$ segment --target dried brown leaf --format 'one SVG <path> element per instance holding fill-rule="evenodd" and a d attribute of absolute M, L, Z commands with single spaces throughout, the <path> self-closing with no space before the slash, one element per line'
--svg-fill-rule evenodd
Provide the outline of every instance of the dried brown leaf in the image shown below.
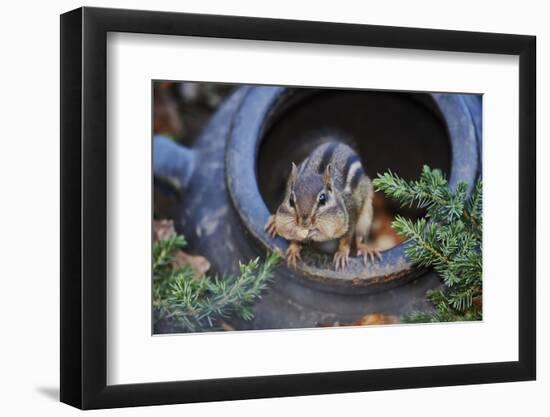
<path fill-rule="evenodd" d="M 175 255 L 172 261 L 172 266 L 175 268 L 181 268 L 188 265 L 193 269 L 197 278 L 202 278 L 206 272 L 210 269 L 210 262 L 204 257 L 197 255 L 191 255 L 185 252 L 180 250 Z"/>
<path fill-rule="evenodd" d="M 399 317 L 394 315 L 376 314 L 366 314 L 358 320 L 351 324 L 355 326 L 378 325 L 395 324 L 400 323 Z"/>
<path fill-rule="evenodd" d="M 173 220 L 161 219 L 163 220 L 153 220 L 153 235 L 154 241 L 163 240 L 168 239 L 176 234 Z"/>

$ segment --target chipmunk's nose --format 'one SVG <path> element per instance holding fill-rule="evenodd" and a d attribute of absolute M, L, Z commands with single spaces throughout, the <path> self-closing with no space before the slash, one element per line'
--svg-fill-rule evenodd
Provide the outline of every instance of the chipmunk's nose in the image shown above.
<path fill-rule="evenodd" d="M 311 222 L 309 218 L 306 216 L 301 216 L 301 225 L 306 228 L 311 226 Z"/>

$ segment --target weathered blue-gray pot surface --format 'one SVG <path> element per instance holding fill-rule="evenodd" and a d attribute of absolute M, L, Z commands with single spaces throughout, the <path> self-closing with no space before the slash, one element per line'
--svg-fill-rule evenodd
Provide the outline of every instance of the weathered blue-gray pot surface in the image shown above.
<path fill-rule="evenodd" d="M 236 272 L 239 263 L 273 250 L 284 252 L 288 243 L 282 238 L 271 239 L 262 229 L 270 214 L 265 189 L 260 189 L 258 177 L 262 175 L 263 161 L 269 160 L 269 149 L 262 149 L 262 142 L 280 140 L 299 118 L 292 115 L 307 106 L 327 106 L 326 111 L 357 113 L 355 123 L 359 129 L 363 125 L 359 106 L 353 109 L 331 109 L 331 101 L 311 103 L 324 95 L 339 95 L 338 90 L 308 90 L 279 87 L 244 87 L 238 89 L 218 110 L 192 148 L 193 172 L 180 175 L 185 179 L 190 178 L 182 193 L 177 227 L 185 235 L 194 251 L 207 257 L 211 261 L 213 273 Z M 335 272 L 330 265 L 330 256 L 311 251 L 295 271 L 281 264 L 277 269 L 271 286 L 257 305 L 255 319 L 250 322 L 235 322 L 236 327 L 254 329 L 308 327 L 336 323 L 350 323 L 369 312 L 399 314 L 409 311 L 429 309 L 424 296 L 426 290 L 439 285 L 439 279 L 434 274 L 416 270 L 404 254 L 404 244 L 382 252 L 382 260 L 365 267 L 359 258 L 352 259 L 349 268 L 343 272 Z M 426 125 L 441 123 L 441 140 L 450 166 L 441 168 L 449 170 L 451 186 L 465 180 L 471 188 L 480 172 L 480 119 L 475 120 L 480 110 L 480 102 L 461 95 L 435 94 L 411 95 L 410 102 L 398 102 L 390 93 L 372 92 L 356 92 L 358 101 L 377 93 L 376 102 L 387 103 L 387 112 L 392 112 L 392 99 L 396 104 L 395 115 L 416 111 L 425 113 Z M 280 182 L 287 172 L 273 172 L 273 178 Z M 367 142 L 372 139 L 366 133 L 355 140 Z M 279 128 L 283 135 L 264 139 Z M 369 172 L 368 154 L 366 159 L 367 171 L 372 178 L 377 172 Z M 319 115 L 320 126 L 330 118 Z M 180 163 L 182 172 L 190 169 L 185 163 Z M 155 167 L 156 172 L 166 165 L 158 163 Z M 326 126 L 342 130 L 347 126 Z M 391 121 L 398 129 L 400 120 Z M 409 121 L 403 123 L 416 123 L 412 116 Z"/>

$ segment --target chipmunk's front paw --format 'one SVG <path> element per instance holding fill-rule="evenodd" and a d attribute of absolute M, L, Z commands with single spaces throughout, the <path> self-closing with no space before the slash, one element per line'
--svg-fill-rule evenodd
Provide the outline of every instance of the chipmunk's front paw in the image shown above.
<path fill-rule="evenodd" d="M 366 266 L 369 258 L 371 262 L 374 262 L 376 256 L 377 260 L 381 260 L 381 256 L 380 251 L 373 247 L 373 246 L 363 243 L 358 243 L 357 246 L 357 256 L 362 256 L 363 258 L 364 263 Z"/>
<path fill-rule="evenodd" d="M 335 267 L 336 270 L 342 270 L 347 267 L 349 260 L 350 246 L 348 245 L 340 245 L 334 256 L 333 263 Z"/>
<path fill-rule="evenodd" d="M 271 215 L 268 220 L 265 226 L 264 225 L 264 230 L 269 234 L 271 238 L 275 238 L 277 235 L 275 220 L 275 215 Z"/>
<path fill-rule="evenodd" d="M 297 262 L 302 260 L 300 252 L 301 252 L 301 245 L 295 242 L 291 242 L 286 252 L 286 257 L 287 263 L 289 267 L 296 268 L 297 264 Z"/>

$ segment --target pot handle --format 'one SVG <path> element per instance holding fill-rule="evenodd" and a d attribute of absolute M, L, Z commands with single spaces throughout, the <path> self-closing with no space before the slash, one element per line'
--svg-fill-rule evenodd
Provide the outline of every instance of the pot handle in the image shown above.
<path fill-rule="evenodd" d="M 189 148 L 178 144 L 168 137 L 161 134 L 155 134 L 153 137 L 153 171 L 154 175 L 168 181 L 171 184 L 179 191 L 180 191 L 189 185 L 194 170 L 195 162 L 195 152 Z"/>

